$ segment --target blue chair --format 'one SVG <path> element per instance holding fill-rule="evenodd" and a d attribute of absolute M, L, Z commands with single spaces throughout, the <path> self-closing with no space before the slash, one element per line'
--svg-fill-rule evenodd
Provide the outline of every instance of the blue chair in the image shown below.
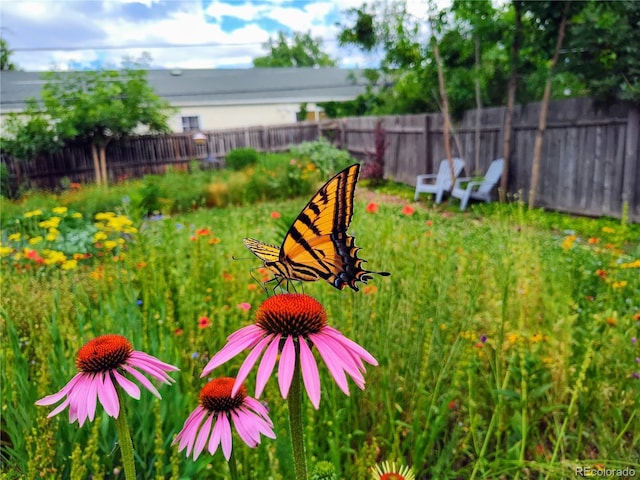
<path fill-rule="evenodd" d="M 448 159 L 443 159 L 440 164 L 439 169 L 437 174 L 422 174 L 417 176 L 415 193 L 413 201 L 417 201 L 420 193 L 430 193 L 435 194 L 435 204 L 441 203 L 444 193 L 451 190 L 453 183 L 451 172 Z M 454 170 L 454 177 L 458 177 L 464 168 L 465 162 L 459 158 L 453 158 Z"/>
<path fill-rule="evenodd" d="M 453 189 L 451 195 L 456 198 L 460 199 L 460 209 L 465 210 L 470 199 L 487 202 L 491 202 L 491 193 L 493 189 L 497 184 L 502 176 L 504 165 L 504 160 L 500 158 L 493 161 L 490 165 L 485 176 L 480 180 L 474 180 L 469 177 L 463 177 L 457 178 Z M 461 185 L 466 182 L 466 185 Z"/>

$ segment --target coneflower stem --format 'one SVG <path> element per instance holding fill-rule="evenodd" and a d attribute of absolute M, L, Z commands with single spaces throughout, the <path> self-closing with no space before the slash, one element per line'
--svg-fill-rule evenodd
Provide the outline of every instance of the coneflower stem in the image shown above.
<path fill-rule="evenodd" d="M 121 388 L 117 386 L 116 387 L 117 394 L 120 407 L 119 414 L 116 420 L 116 427 L 121 454 L 125 478 L 129 480 L 135 480 L 136 476 L 133 445 L 126 415 Z"/>
<path fill-rule="evenodd" d="M 228 463 L 231 480 L 237 480 L 238 478 L 237 466 L 234 452 L 232 449 Z"/>
<path fill-rule="evenodd" d="M 287 398 L 291 438 L 293 455 L 296 480 L 305 480 L 307 479 L 302 417 L 302 401 L 301 372 L 299 360 L 297 358 L 292 381 Z"/>

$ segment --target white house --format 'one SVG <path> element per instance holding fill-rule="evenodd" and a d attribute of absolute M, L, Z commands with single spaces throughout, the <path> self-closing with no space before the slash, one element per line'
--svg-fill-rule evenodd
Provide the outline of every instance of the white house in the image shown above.
<path fill-rule="evenodd" d="M 336 68 L 254 68 L 243 69 L 147 70 L 148 81 L 158 94 L 168 100 L 178 111 L 170 118 L 170 127 L 175 132 L 215 130 L 227 128 L 294 123 L 302 103 L 307 105 L 307 111 L 318 117 L 320 113 L 319 102 L 352 100 L 365 91 L 365 83 L 359 71 Z M 39 98 L 41 88 L 44 83 L 39 72 L 0 71 L 0 121 L 8 112 L 21 112 L 25 107 L 25 99 L 32 97 Z"/>

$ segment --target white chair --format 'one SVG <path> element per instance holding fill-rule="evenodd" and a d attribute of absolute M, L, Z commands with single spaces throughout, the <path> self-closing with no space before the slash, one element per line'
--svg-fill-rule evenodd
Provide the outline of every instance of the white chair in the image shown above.
<path fill-rule="evenodd" d="M 439 170 L 437 174 L 422 174 L 417 176 L 415 193 L 413 201 L 417 201 L 420 193 L 430 193 L 435 194 L 435 204 L 441 203 L 444 193 L 451 190 L 453 183 L 449 161 L 445 159 L 440 162 Z M 458 177 L 462 171 L 465 164 L 463 160 L 459 158 L 453 158 L 454 170 L 454 177 Z"/>
<path fill-rule="evenodd" d="M 489 167 L 485 176 L 480 180 L 474 180 L 469 177 L 463 177 L 457 178 L 453 189 L 451 195 L 456 198 L 460 199 L 460 209 L 465 210 L 470 199 L 487 202 L 491 202 L 491 193 L 493 189 L 499 181 L 503 173 L 504 161 L 501 157 L 493 161 Z M 467 182 L 463 189 L 462 184 Z"/>

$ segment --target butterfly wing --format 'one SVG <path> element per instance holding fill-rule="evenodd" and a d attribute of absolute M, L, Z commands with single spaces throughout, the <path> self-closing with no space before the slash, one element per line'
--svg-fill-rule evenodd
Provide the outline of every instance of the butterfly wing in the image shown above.
<path fill-rule="evenodd" d="M 243 239 L 243 243 L 250 251 L 264 262 L 274 262 L 279 260 L 280 250 L 279 248 L 272 245 L 267 244 L 259 240 L 254 239 L 250 238 Z"/>
<path fill-rule="evenodd" d="M 355 244 L 355 239 L 347 234 L 353 214 L 353 200 L 360 164 L 354 164 L 333 177 L 314 195 L 291 226 L 280 249 L 280 263 L 285 266 L 291 274 L 289 278 L 300 280 L 314 280 L 321 278 L 340 290 L 347 286 L 357 291 L 356 281 L 366 283 L 371 277 L 372 272 L 387 276 L 387 272 L 373 272 L 362 269 L 363 260 L 358 258 L 357 253 L 359 249 Z"/>
<path fill-rule="evenodd" d="M 363 260 L 358 258 L 357 253 L 359 249 L 355 244 L 355 238 L 346 234 L 353 215 L 353 199 L 360 166 L 356 163 L 331 178 L 311 199 L 303 209 L 287 232 L 280 249 L 255 239 L 244 239 L 243 243 L 255 255 L 263 261 L 265 266 L 275 275 L 288 280 L 313 281 L 322 278 L 339 290 L 347 286 L 357 291 L 357 280 L 365 283 L 371 278 L 371 274 L 390 275 L 386 272 L 372 272 L 362 268 Z"/>

